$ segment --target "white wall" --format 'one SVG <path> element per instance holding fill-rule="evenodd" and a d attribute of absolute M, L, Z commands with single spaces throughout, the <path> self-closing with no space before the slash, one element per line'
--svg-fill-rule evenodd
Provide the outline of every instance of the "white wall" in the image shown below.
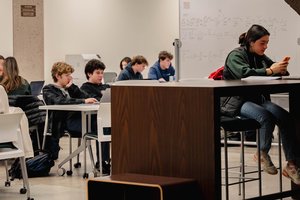
<path fill-rule="evenodd" d="M 106 71 L 115 71 L 119 74 L 119 62 L 125 56 L 133 56 L 139 54 L 144 55 L 147 59 L 150 66 L 156 61 L 159 51 L 163 50 L 167 50 L 174 53 L 174 48 L 172 45 L 174 39 L 179 37 L 179 3 L 175 0 L 83 0 L 44 0 L 45 49 L 45 78 L 46 82 L 51 82 L 50 71 L 53 63 L 60 60 L 64 60 L 66 54 L 96 53 L 100 55 L 107 67 Z M 148 69 L 146 69 L 143 74 L 146 78 Z"/>
<path fill-rule="evenodd" d="M 1 0 L 0 3 L 0 23 L 1 27 L 0 36 L 0 55 L 2 55 L 5 57 L 14 55 L 13 54 L 13 32 L 12 5 L 12 0 Z"/>

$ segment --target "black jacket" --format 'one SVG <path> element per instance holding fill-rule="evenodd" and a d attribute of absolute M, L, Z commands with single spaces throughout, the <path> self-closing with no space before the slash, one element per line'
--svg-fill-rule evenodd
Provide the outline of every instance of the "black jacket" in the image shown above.
<path fill-rule="evenodd" d="M 119 81 L 124 80 L 138 80 L 143 79 L 143 77 L 141 73 L 140 72 L 134 73 L 134 71 L 133 71 L 131 63 L 129 63 L 126 68 L 121 71 L 119 75 L 117 80 Z"/>
<path fill-rule="evenodd" d="M 89 82 L 83 83 L 80 89 L 84 91 L 88 96 L 92 98 L 96 98 L 99 102 L 102 96 L 102 91 L 105 90 L 107 89 L 105 88 L 109 88 L 111 87 L 107 84 L 95 84 Z"/>
<path fill-rule="evenodd" d="M 223 78 L 225 80 L 235 80 L 248 77 L 249 76 L 266 76 L 266 69 L 270 67 L 274 62 L 269 58 L 265 55 L 258 55 L 250 52 L 245 46 L 242 46 L 237 48 L 230 52 L 226 59 L 224 67 Z M 266 100 L 270 100 L 270 96 L 267 91 L 263 94 L 251 94 L 242 96 L 224 97 L 221 98 L 221 113 L 233 117 L 240 114 L 240 108 L 241 108 L 244 102 L 249 101 L 260 104 Z"/>
<path fill-rule="evenodd" d="M 73 84 L 71 87 L 70 86 L 67 90 L 70 96 L 70 97 L 63 93 L 61 89 L 56 86 L 52 84 L 50 84 L 43 87 L 43 96 L 44 100 L 47 105 L 58 105 L 75 104 L 79 104 L 84 103 L 86 98 L 88 98 L 88 95 L 84 92 L 78 88 L 79 87 Z M 64 135 L 64 132 L 66 128 L 66 121 L 71 119 L 74 115 L 79 114 L 75 112 L 57 111 L 52 111 L 50 112 L 49 113 L 49 122 L 48 124 L 49 130 L 52 134 L 52 137 L 59 138 Z"/>
<path fill-rule="evenodd" d="M 25 112 L 26 116 L 28 119 L 29 126 L 44 124 L 45 120 L 46 113 L 44 110 L 40 110 L 39 107 L 40 106 L 44 105 L 43 101 L 38 98 L 38 97 L 30 95 L 10 95 L 8 96 L 9 100 L 9 104 L 10 106 L 19 107 Z"/>

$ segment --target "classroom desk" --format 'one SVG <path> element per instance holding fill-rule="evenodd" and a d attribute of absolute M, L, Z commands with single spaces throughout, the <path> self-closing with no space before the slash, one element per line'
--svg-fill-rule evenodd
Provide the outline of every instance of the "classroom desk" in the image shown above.
<path fill-rule="evenodd" d="M 86 133 L 91 131 L 91 114 L 97 114 L 98 108 L 99 110 L 99 105 L 97 104 L 78 104 L 74 105 L 49 105 L 39 106 L 39 109 L 44 110 L 46 110 L 46 116 L 44 132 L 43 147 L 44 148 L 48 127 L 48 111 L 76 111 L 81 112 L 82 124 L 82 136 Z M 82 144 L 66 158 L 61 162 L 58 164 L 58 168 L 60 168 L 67 162 L 84 150 L 84 145 Z"/>
<path fill-rule="evenodd" d="M 271 80 L 243 81 L 239 80 L 229 81 L 204 80 L 189 80 L 180 82 L 162 83 L 147 81 L 120 81 L 112 85 L 112 120 L 112 174 L 132 173 L 187 178 L 195 178 L 198 182 L 198 188 L 203 199 L 222 199 L 221 174 L 220 116 L 220 97 L 268 92 L 269 93 L 280 93 L 285 92 L 289 94 L 290 113 L 297 122 L 297 132 L 300 132 L 300 81 L 292 80 Z M 296 140 L 300 141 L 300 133 Z M 274 196 L 269 198 L 274 199 Z"/>

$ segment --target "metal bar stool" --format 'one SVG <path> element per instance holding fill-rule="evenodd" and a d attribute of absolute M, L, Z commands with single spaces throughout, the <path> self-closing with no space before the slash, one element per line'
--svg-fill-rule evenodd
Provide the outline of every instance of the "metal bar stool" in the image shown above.
<path fill-rule="evenodd" d="M 245 199 L 245 184 L 246 182 L 255 181 L 259 181 L 259 196 L 263 195 L 262 194 L 261 170 L 261 162 L 258 162 L 258 170 L 253 171 L 249 172 L 245 172 L 244 146 L 244 143 L 245 131 L 252 130 L 256 130 L 256 134 L 258 134 L 258 131 L 261 126 L 260 125 L 256 120 L 247 118 L 234 118 L 225 116 L 221 116 L 221 118 L 220 122 L 221 126 L 224 130 L 224 144 L 225 172 L 225 187 L 226 199 L 229 199 L 229 186 L 237 184 L 241 185 L 242 183 L 242 189 L 243 199 Z M 228 172 L 229 174 L 228 159 L 228 145 L 227 138 L 228 132 L 240 132 L 241 134 L 241 151 L 240 164 L 239 166 L 240 170 L 239 174 L 238 181 L 231 183 L 229 183 L 229 177 Z M 258 136 L 257 138 L 257 149 L 259 159 L 260 157 L 260 149 L 259 151 L 260 141 Z M 251 177 L 246 177 L 246 175 L 252 173 L 258 173 L 258 177 L 253 178 Z M 241 191 L 240 187 L 239 188 Z"/>

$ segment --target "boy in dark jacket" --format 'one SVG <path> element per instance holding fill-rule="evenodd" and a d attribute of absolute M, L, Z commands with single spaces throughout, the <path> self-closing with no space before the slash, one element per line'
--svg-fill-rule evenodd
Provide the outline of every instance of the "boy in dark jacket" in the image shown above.
<path fill-rule="evenodd" d="M 71 75 L 74 71 L 73 67 L 66 63 L 62 62 L 56 62 L 52 67 L 51 73 L 54 83 L 46 85 L 43 89 L 43 96 L 44 100 L 47 105 L 54 105 L 77 104 L 88 104 L 97 102 L 96 98 L 89 98 L 87 94 L 79 89 L 72 81 L 72 77 Z M 54 159 L 58 157 L 59 146 L 58 145 L 60 137 L 64 135 L 64 131 L 66 130 L 72 135 L 76 135 L 81 138 L 81 114 L 78 112 L 58 111 L 54 111 L 49 114 L 49 128 L 51 131 L 51 145 L 50 150 L 54 157 Z"/>
<path fill-rule="evenodd" d="M 119 81 L 124 80 L 138 80 L 143 79 L 143 77 L 142 73 L 146 66 L 148 66 L 148 62 L 145 57 L 144 57 L 140 55 L 133 57 L 132 61 L 129 63 L 125 69 L 123 69 L 119 75 L 117 80 Z"/>
<path fill-rule="evenodd" d="M 100 101 L 101 97 L 102 97 L 102 93 L 106 88 L 110 88 L 111 87 L 107 84 L 102 84 L 103 74 L 105 69 L 105 65 L 100 60 L 96 59 L 92 59 L 86 64 L 85 69 L 85 74 L 88 81 L 86 82 L 81 86 L 81 90 L 85 91 L 86 94 L 90 97 L 92 97 Z M 107 142 L 103 142 L 101 146 L 102 148 L 102 163 L 103 173 L 110 173 L 110 164 L 109 147 L 109 143 Z M 110 134 L 111 127 L 107 127 L 103 129 L 105 133 Z M 96 142 L 97 150 L 97 158 L 99 158 L 99 150 L 98 152 L 99 147 L 97 146 L 99 146 L 98 142 Z M 96 122 L 96 116 L 92 116 L 92 121 L 95 120 Z M 96 164 L 97 168 L 99 165 L 99 159 Z M 95 134 L 97 134 L 96 131 Z"/>

